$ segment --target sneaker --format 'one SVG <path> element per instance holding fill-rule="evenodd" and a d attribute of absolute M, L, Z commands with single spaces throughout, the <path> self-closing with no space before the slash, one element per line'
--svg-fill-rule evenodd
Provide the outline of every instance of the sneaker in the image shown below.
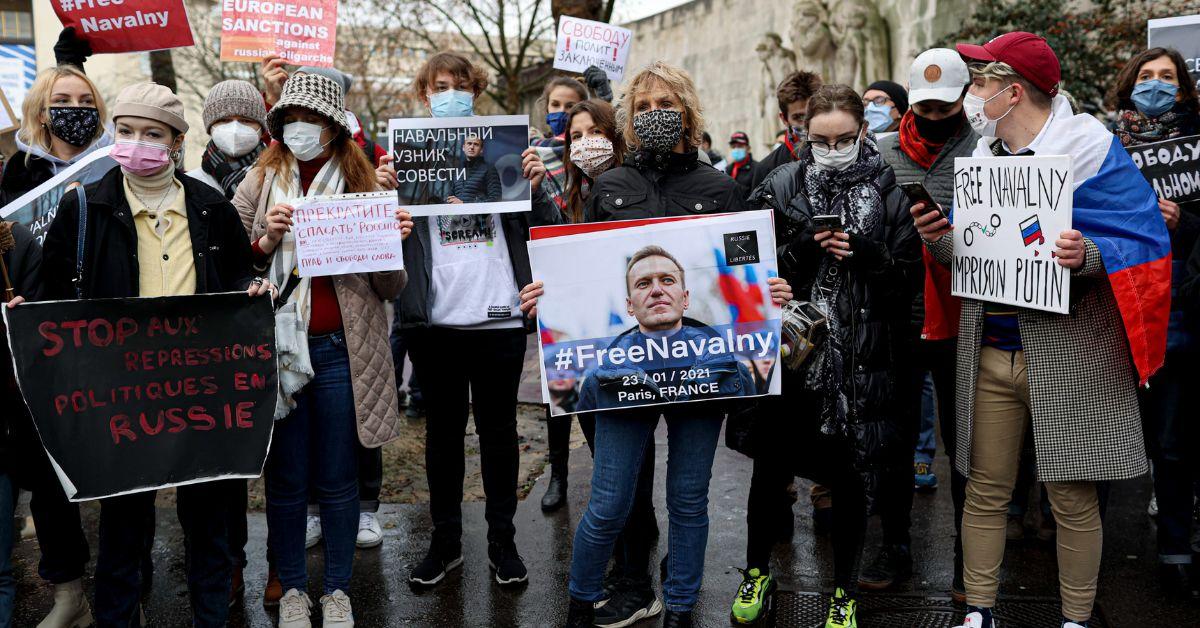
<path fill-rule="evenodd" d="M 1159 512 L 1158 507 L 1156 494 L 1152 494 L 1152 495 L 1147 508 L 1147 514 L 1151 517 L 1157 517 Z"/>
<path fill-rule="evenodd" d="M 563 628 L 593 628 L 596 608 L 605 604 L 606 602 L 595 603 L 578 600 L 571 598 L 566 622 Z"/>
<path fill-rule="evenodd" d="M 617 582 L 610 598 L 596 613 L 593 625 L 605 628 L 623 628 L 634 624 L 644 619 L 655 616 L 662 612 L 663 607 L 648 578 L 643 580 L 629 579 L 622 579 Z"/>
<path fill-rule="evenodd" d="M 762 573 L 757 567 L 747 570 L 737 569 L 742 574 L 743 578 L 733 602 L 731 612 L 731 621 L 737 624 L 753 624 L 769 615 L 776 586 L 774 579 L 768 574 Z"/>
<path fill-rule="evenodd" d="M 971 610 L 964 619 L 963 623 L 956 628 L 997 628 L 990 615 L 990 611 Z"/>
<path fill-rule="evenodd" d="M 663 628 L 693 628 L 694 624 L 693 611 L 674 611 L 668 610 L 664 617 Z"/>
<path fill-rule="evenodd" d="M 320 603 L 322 607 L 322 628 L 353 628 L 354 620 L 349 597 L 342 590 L 337 590 L 320 598 Z"/>
<path fill-rule="evenodd" d="M 859 587 L 864 590 L 875 591 L 888 589 L 896 583 L 904 580 L 910 577 L 912 573 L 912 564 L 911 555 L 908 547 L 901 545 L 884 545 L 880 549 L 872 563 L 863 569 L 858 580 Z"/>
<path fill-rule="evenodd" d="M 360 517 L 356 542 L 356 546 L 363 549 L 377 547 L 383 543 L 383 534 L 381 526 L 375 513 L 371 512 L 361 512 Z"/>
<path fill-rule="evenodd" d="M 493 542 L 488 545 L 489 565 L 494 572 L 495 579 L 498 584 L 505 585 L 525 583 L 528 579 L 528 572 L 513 542 L 505 543 L 499 543 Z"/>
<path fill-rule="evenodd" d="M 1012 515 L 1007 515 L 1006 530 L 1006 541 L 1023 541 L 1026 537 L 1026 531 L 1022 516 Z"/>
<path fill-rule="evenodd" d="M 839 587 L 831 598 L 825 628 L 857 628 L 857 602 L 846 594 L 844 590 Z"/>
<path fill-rule="evenodd" d="M 453 559 L 444 558 L 435 548 L 431 547 L 426 556 L 410 573 L 409 582 L 416 585 L 427 586 L 432 586 L 442 581 L 448 572 L 460 566 L 463 562 L 461 548 Z"/>
<path fill-rule="evenodd" d="M 282 587 L 276 571 L 273 566 L 269 566 L 267 581 L 264 589 L 263 600 L 264 607 L 271 608 L 278 605 L 283 595 Z"/>
<path fill-rule="evenodd" d="M 914 488 L 919 491 L 925 491 L 937 489 L 938 484 L 938 480 L 929 463 L 921 462 L 914 462 Z"/>
<path fill-rule="evenodd" d="M 1086 623 L 1081 625 L 1075 622 L 1066 621 L 1062 624 L 1062 628 L 1087 628 Z"/>
<path fill-rule="evenodd" d="M 279 615 L 278 628 L 311 628 L 310 614 L 312 605 L 308 595 L 294 588 L 289 590 L 281 599 L 279 605 Z"/>
<path fill-rule="evenodd" d="M 319 515 L 308 515 L 307 518 L 305 536 L 305 548 L 310 549 L 319 543 L 322 538 L 322 529 Z"/>

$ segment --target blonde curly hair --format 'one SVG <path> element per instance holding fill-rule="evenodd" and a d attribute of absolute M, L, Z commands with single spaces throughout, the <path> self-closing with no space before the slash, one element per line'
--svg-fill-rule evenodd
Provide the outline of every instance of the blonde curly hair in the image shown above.
<path fill-rule="evenodd" d="M 679 98 L 684 128 L 683 138 L 686 148 L 690 149 L 701 146 L 705 125 L 702 107 L 693 79 L 687 71 L 663 61 L 657 61 L 642 69 L 625 83 L 618 114 L 618 124 L 627 145 L 634 151 L 640 149 L 640 141 L 633 129 L 632 119 L 635 112 L 635 103 L 638 96 L 657 87 L 662 87 Z"/>

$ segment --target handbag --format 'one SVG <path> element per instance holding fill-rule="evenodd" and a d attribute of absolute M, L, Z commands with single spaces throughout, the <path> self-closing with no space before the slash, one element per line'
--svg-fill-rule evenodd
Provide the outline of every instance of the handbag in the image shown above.
<path fill-rule="evenodd" d="M 828 317 L 826 311 L 819 305 L 809 301 L 792 300 L 785 305 L 782 312 L 782 324 L 781 332 L 782 338 L 781 353 L 785 367 L 794 371 L 801 369 L 828 336 Z"/>

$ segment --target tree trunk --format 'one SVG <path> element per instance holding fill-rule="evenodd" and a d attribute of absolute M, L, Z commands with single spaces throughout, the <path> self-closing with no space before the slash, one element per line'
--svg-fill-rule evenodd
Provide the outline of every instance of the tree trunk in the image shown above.
<path fill-rule="evenodd" d="M 149 53 L 149 57 L 152 81 L 160 85 L 167 87 L 173 92 L 178 93 L 177 81 L 176 74 L 170 50 L 157 50 Z"/>
<path fill-rule="evenodd" d="M 566 15 L 583 19 L 605 22 L 609 16 L 605 15 L 606 9 L 611 12 L 611 5 L 607 8 L 605 0 L 551 0 L 551 8 L 553 19 L 557 23 L 561 15 Z"/>

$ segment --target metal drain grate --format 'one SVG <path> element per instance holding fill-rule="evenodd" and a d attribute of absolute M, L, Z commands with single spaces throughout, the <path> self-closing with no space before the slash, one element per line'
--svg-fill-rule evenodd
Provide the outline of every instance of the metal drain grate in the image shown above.
<path fill-rule="evenodd" d="M 965 607 L 956 605 L 948 598 L 932 597 L 862 594 L 859 599 L 859 625 L 863 628 L 955 628 L 963 618 Z M 822 594 L 804 592 L 780 591 L 775 596 L 775 626 L 782 628 L 823 628 L 829 598 Z M 1061 618 L 1060 602 L 1055 599 L 1010 599 L 998 603 L 995 613 L 998 625 L 1004 628 L 1042 628 L 1059 625 Z M 1089 625 L 1093 628 L 1109 628 L 1098 608 Z"/>

